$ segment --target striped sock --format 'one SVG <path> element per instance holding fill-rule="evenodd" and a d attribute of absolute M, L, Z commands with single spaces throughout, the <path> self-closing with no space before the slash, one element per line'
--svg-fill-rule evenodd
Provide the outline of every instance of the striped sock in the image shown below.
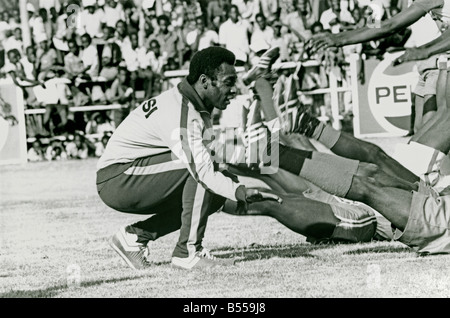
<path fill-rule="evenodd" d="M 314 132 L 311 137 L 312 138 L 320 142 L 324 145 L 329 149 L 330 149 L 335 145 L 338 140 L 340 136 L 340 131 L 335 130 L 334 128 L 321 122 L 320 122 L 316 128 L 315 128 Z"/>

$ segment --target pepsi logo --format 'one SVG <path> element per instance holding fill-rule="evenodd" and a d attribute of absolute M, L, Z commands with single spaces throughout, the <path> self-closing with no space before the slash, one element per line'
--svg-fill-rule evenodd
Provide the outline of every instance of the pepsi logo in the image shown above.
<path fill-rule="evenodd" d="M 398 135 L 403 135 L 408 132 L 410 123 L 412 98 L 411 93 L 417 83 L 419 76 L 415 66 L 415 62 L 409 62 L 393 67 L 392 62 L 403 53 L 401 51 L 394 54 L 386 54 L 384 59 L 375 67 L 368 84 L 368 101 L 369 107 L 374 117 L 380 126 L 387 132 Z"/>

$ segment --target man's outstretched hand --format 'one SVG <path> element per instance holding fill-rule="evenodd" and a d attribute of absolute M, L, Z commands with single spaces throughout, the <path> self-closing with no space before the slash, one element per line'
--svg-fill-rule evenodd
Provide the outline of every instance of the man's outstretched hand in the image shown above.
<path fill-rule="evenodd" d="M 392 65 L 395 66 L 399 65 L 406 62 L 413 61 L 423 60 L 428 58 L 429 57 L 427 53 L 422 49 L 418 48 L 407 48 L 404 53 L 393 61 Z"/>
<path fill-rule="evenodd" d="M 305 51 L 311 56 L 322 50 L 324 50 L 331 47 L 336 47 L 335 36 L 337 36 L 327 32 L 322 32 L 324 33 L 317 34 L 307 41 L 305 45 Z"/>
<path fill-rule="evenodd" d="M 240 215 L 245 215 L 247 212 L 249 203 L 262 201 L 269 200 L 276 201 L 280 204 L 282 203 L 282 199 L 278 196 L 274 194 L 266 192 L 263 192 L 257 189 L 251 188 L 247 188 L 242 185 L 237 188 L 236 193 L 236 198 L 238 202 L 236 211 Z"/>

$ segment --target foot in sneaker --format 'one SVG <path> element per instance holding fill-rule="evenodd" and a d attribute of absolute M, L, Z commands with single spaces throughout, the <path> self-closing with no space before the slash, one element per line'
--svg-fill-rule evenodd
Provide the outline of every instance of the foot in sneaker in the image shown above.
<path fill-rule="evenodd" d="M 280 55 L 280 49 L 277 47 L 273 47 L 266 51 L 260 58 L 257 64 L 245 74 L 242 78 L 244 84 L 248 85 L 260 77 L 266 75 L 269 71 L 273 63 L 277 60 Z"/>
<path fill-rule="evenodd" d="M 298 133 L 306 136 L 307 137 L 311 137 L 313 134 L 316 128 L 321 122 L 316 118 L 312 115 L 305 111 L 303 111 L 299 110 L 296 117 L 295 124 L 293 131 L 294 133 Z"/>
<path fill-rule="evenodd" d="M 172 257 L 172 266 L 183 269 L 191 270 L 192 269 L 199 269 L 210 268 L 218 266 L 233 266 L 236 261 L 233 259 L 227 259 L 217 258 L 210 254 L 209 250 L 204 248 L 200 251 L 196 252 L 194 256 L 186 258 Z"/>
<path fill-rule="evenodd" d="M 136 269 L 142 269 L 147 268 L 151 266 L 147 259 L 148 255 L 148 250 L 146 245 L 137 242 L 137 234 L 128 233 L 123 226 L 116 234 L 111 237 L 110 243 L 111 247 L 120 255 L 131 268 Z"/>

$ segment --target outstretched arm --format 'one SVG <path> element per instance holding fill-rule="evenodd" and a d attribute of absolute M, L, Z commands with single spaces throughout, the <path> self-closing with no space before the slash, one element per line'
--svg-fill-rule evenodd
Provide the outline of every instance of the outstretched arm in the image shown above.
<path fill-rule="evenodd" d="M 413 61 L 426 59 L 434 55 L 442 53 L 450 50 L 450 29 L 447 29 L 441 36 L 430 42 L 420 47 L 407 49 L 404 54 L 397 58 L 392 64 L 397 65 L 409 61 Z"/>
<path fill-rule="evenodd" d="M 329 47 L 338 47 L 365 42 L 382 38 L 401 30 L 411 25 L 425 15 L 429 11 L 441 5 L 442 0 L 438 1 L 420 1 L 420 4 L 415 3 L 407 9 L 387 20 L 382 22 L 379 27 L 367 27 L 337 34 L 328 34 L 326 33 L 315 36 L 309 41 L 308 46 L 313 54 L 319 50 Z"/>

